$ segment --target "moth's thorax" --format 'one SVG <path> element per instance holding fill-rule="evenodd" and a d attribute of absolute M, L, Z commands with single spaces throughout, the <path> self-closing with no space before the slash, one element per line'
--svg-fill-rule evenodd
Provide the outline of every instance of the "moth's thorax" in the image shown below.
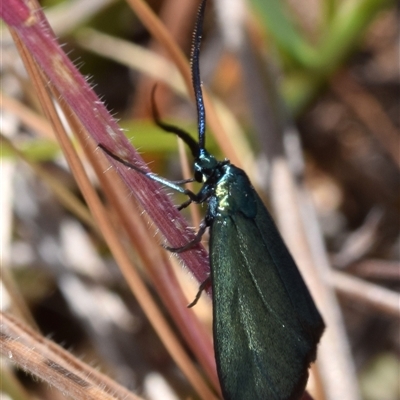
<path fill-rule="evenodd" d="M 240 212 L 250 218 L 255 218 L 257 211 L 254 189 L 252 187 L 246 174 L 240 169 L 231 164 L 225 164 L 220 166 L 218 173 L 219 175 L 214 187 L 215 211 L 218 216 L 227 216 L 232 215 L 237 212 Z"/>

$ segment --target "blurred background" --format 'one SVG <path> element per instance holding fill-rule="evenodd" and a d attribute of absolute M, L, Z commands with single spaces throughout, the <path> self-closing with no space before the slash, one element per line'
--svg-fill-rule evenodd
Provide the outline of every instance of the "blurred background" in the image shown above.
<path fill-rule="evenodd" d="M 233 154 L 220 147 L 222 139 L 208 134 L 207 149 L 218 157 L 241 162 L 258 190 L 268 199 L 271 194 L 272 160 L 277 154 L 284 154 L 296 181 L 303 185 L 313 200 L 329 262 L 332 268 L 371 285 L 358 287 L 352 280 L 348 285 L 338 275 L 332 283 L 339 301 L 361 398 L 367 400 L 400 400 L 399 261 L 400 106 L 399 55 L 399 2 L 384 0 L 215 0 L 209 2 L 206 14 L 200 64 L 202 79 L 230 136 Z M 7 282 L 3 300 L 4 308 L 13 307 L 13 300 L 6 296 L 10 284 L 14 287 L 43 333 L 87 362 L 98 367 L 130 389 L 148 399 L 198 398 L 170 358 L 128 288 L 104 243 L 84 220 L 59 202 L 52 189 L 31 167 L 4 151 L 2 155 L 1 195 L 2 199 L 2 279 Z M 153 171 L 172 180 L 182 179 L 182 175 L 176 140 L 162 133 L 152 122 L 149 94 L 157 81 L 156 103 L 162 117 L 196 135 L 196 117 L 194 105 L 184 93 L 182 82 L 166 51 L 150 34 L 140 19 L 126 2 L 113 0 L 78 0 L 74 1 L 42 1 L 41 5 L 63 48 L 125 130 L 126 134 Z M 21 105 L 40 115 L 40 108 L 3 23 L 2 28 L 2 134 L 12 139 L 29 159 L 51 175 L 56 182 L 79 198 L 80 194 L 57 145 L 43 135 L 43 125 L 33 128 L 34 122 L 23 122 L 15 108 Z M 147 0 L 148 5 L 165 25 L 175 41 L 188 57 L 198 2 L 193 0 Z M 21 371 L 17 375 L 32 398 L 53 399 L 64 397 Z M 208 301 L 198 316 L 209 329 L 212 323 Z"/>

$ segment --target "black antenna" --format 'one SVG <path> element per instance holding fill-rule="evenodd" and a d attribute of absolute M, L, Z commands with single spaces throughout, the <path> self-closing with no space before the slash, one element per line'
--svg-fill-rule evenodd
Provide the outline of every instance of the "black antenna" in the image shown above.
<path fill-rule="evenodd" d="M 170 124 L 163 122 L 160 118 L 158 110 L 155 101 L 155 93 L 157 86 L 155 85 L 152 90 L 151 95 L 151 105 L 153 117 L 154 121 L 160 128 L 169 133 L 173 133 L 183 140 L 190 149 L 194 158 L 198 157 L 200 153 L 200 149 L 198 143 L 185 131 L 180 128 Z"/>
<path fill-rule="evenodd" d="M 202 0 L 197 15 L 195 29 L 193 35 L 191 62 L 192 81 L 197 108 L 198 120 L 199 148 L 201 152 L 205 147 L 205 136 L 206 120 L 201 83 L 199 65 L 199 58 L 202 35 L 202 28 L 206 3 L 206 0 Z"/>

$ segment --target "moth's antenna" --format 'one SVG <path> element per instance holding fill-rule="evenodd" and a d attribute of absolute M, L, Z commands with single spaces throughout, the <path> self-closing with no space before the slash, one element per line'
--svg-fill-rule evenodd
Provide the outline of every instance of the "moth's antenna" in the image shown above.
<path fill-rule="evenodd" d="M 160 128 L 169 133 L 173 133 L 182 139 L 190 149 L 194 158 L 197 158 L 200 154 L 200 149 L 198 143 L 186 132 L 180 128 L 166 123 L 161 120 L 159 114 L 155 101 L 155 91 L 157 87 L 156 85 L 152 88 L 151 97 L 151 106 L 152 110 L 153 118 L 155 122 Z"/>
<path fill-rule="evenodd" d="M 195 28 L 193 35 L 191 59 L 191 64 L 192 80 L 196 103 L 197 108 L 198 120 L 199 147 L 201 152 L 205 147 L 205 136 L 206 120 L 201 83 L 199 65 L 199 58 L 202 35 L 202 28 L 206 3 L 206 0 L 202 0 L 198 10 Z"/>

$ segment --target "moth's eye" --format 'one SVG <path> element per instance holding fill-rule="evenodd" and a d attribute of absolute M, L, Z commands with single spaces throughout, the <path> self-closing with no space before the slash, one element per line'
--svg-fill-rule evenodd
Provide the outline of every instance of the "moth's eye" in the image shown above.
<path fill-rule="evenodd" d="M 195 180 L 198 182 L 202 182 L 203 174 L 199 171 L 195 171 L 194 176 Z"/>

